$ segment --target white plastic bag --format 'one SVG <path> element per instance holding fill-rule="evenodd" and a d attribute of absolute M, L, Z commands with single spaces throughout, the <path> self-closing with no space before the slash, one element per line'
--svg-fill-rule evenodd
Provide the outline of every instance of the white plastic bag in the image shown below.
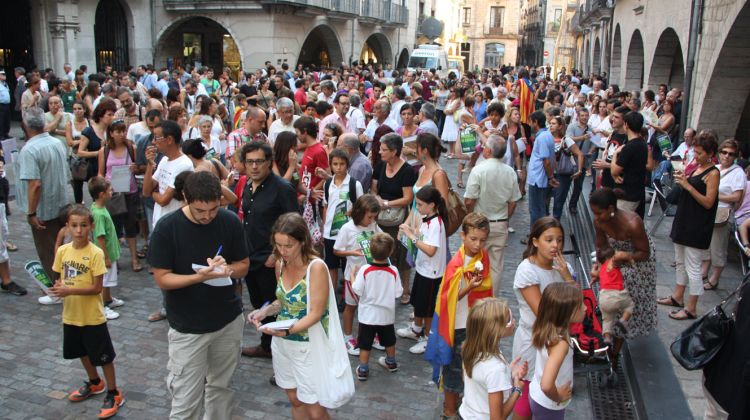
<path fill-rule="evenodd" d="M 332 409 L 340 407 L 347 403 L 352 397 L 355 391 L 353 376 L 338 315 L 332 281 L 328 273 L 329 292 L 328 303 L 328 335 L 319 321 L 308 329 L 311 359 L 312 365 L 315 369 L 315 377 L 317 381 L 316 392 L 321 406 Z M 310 270 L 313 264 L 319 263 L 324 264 L 323 260 L 316 258 L 308 265 L 306 276 L 307 288 L 307 309 L 309 314 L 312 291 L 310 285 Z"/>

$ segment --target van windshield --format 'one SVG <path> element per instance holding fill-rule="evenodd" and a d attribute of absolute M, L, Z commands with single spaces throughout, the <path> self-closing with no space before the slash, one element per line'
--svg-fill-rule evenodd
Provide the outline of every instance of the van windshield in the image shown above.
<path fill-rule="evenodd" d="M 418 68 L 423 69 L 438 68 L 438 62 L 437 57 L 423 57 L 411 56 L 408 65 L 409 68 Z"/>

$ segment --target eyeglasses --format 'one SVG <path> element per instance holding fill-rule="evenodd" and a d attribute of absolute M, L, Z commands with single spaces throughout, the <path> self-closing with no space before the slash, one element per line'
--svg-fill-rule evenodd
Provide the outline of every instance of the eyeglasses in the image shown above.
<path fill-rule="evenodd" d="M 153 140 L 154 142 L 158 142 L 164 140 L 165 138 L 165 136 L 154 136 Z"/>
<path fill-rule="evenodd" d="M 265 159 L 258 159 L 254 160 L 246 160 L 245 163 L 246 166 L 254 167 L 255 166 L 259 166 L 263 164 L 268 161 Z"/>
<path fill-rule="evenodd" d="M 119 124 L 124 124 L 124 120 L 122 119 L 118 119 L 113 121 L 112 120 L 112 125 Z"/>
<path fill-rule="evenodd" d="M 719 154 L 724 155 L 732 157 L 736 156 L 736 154 L 735 152 L 731 152 L 724 150 L 723 150 L 719 152 L 721 153 Z"/>

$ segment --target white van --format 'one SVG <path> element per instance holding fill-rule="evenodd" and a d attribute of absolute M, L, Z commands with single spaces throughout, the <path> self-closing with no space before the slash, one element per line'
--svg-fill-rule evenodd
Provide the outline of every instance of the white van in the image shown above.
<path fill-rule="evenodd" d="M 411 53 L 407 67 L 408 71 L 435 69 L 440 78 L 447 77 L 449 70 L 447 55 L 445 51 L 441 45 L 433 44 L 422 44 Z"/>

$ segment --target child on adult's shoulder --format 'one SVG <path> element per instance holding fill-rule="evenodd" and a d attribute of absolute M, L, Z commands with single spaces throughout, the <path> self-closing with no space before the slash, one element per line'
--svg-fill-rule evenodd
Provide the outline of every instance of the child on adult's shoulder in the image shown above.
<path fill-rule="evenodd" d="M 583 322 L 586 310 L 580 287 L 566 282 L 559 282 L 548 285 L 542 294 L 538 315 L 532 329 L 532 344 L 536 349 L 536 355 L 534 375 L 529 387 L 529 400 L 533 418 L 562 419 L 572 396 L 573 374 L 573 353 L 570 349 L 569 324 Z"/>
<path fill-rule="evenodd" d="M 104 276 L 102 295 L 107 319 L 111 320 L 119 318 L 119 314 L 111 308 L 122 306 L 125 302 L 112 296 L 111 289 L 118 285 L 118 276 L 117 261 L 120 256 L 120 244 L 113 221 L 106 207 L 106 203 L 112 198 L 112 187 L 110 182 L 103 177 L 97 176 L 88 181 L 89 192 L 94 201 L 91 206 L 91 210 L 93 218 L 93 236 L 95 243 L 104 251 L 105 263 L 107 272 Z"/>
<path fill-rule="evenodd" d="M 67 226 L 73 237 L 73 242 L 60 246 L 56 253 L 53 268 L 56 277 L 54 286 L 48 289 L 49 295 L 63 299 L 63 358 L 68 359 L 80 359 L 88 377 L 83 386 L 69 394 L 68 399 L 73 402 L 83 401 L 96 394 L 106 393 L 98 418 L 105 419 L 114 416 L 124 402 L 122 394 L 117 388 L 114 365 L 115 353 L 109 333 L 101 296 L 104 276 L 106 271 L 104 251 L 90 242 L 89 238 L 93 228 L 94 219 L 91 210 L 78 203 L 70 208 L 67 218 Z M 98 376 L 97 365 L 102 367 L 106 383 Z"/>
<path fill-rule="evenodd" d="M 592 282 L 600 281 L 599 306 L 602 313 L 604 342 L 612 344 L 612 336 L 615 328 L 620 329 L 620 333 L 627 334 L 627 325 L 634 309 L 634 303 L 628 291 L 624 286 L 624 280 L 622 272 L 619 266 L 615 264 L 615 251 L 610 247 L 597 250 L 597 263 L 593 265 L 591 270 Z M 634 263 L 631 257 L 630 264 Z"/>
<path fill-rule="evenodd" d="M 476 303 L 469 311 L 466 328 L 466 339 L 462 346 L 464 394 L 459 411 L 461 418 L 468 420 L 481 419 L 506 419 L 511 413 L 516 402 L 522 396 L 523 381 L 528 369 L 528 361 L 521 361 L 519 356 L 509 364 L 500 350 L 500 339 L 511 336 L 515 327 L 509 307 L 505 301 L 497 298 L 485 298 Z M 508 392 L 507 400 L 504 396 Z"/>
<path fill-rule="evenodd" d="M 464 218 L 461 233 L 463 244 L 447 264 L 435 306 L 435 314 L 424 358 L 434 366 L 433 379 L 437 382 L 437 373 L 441 372 L 444 395 L 443 416 L 450 418 L 457 417 L 459 397 L 464 391 L 463 373 L 461 347 L 466 338 L 467 318 L 471 307 L 481 299 L 493 296 L 489 257 L 484 248 L 490 231 L 490 224 L 486 216 L 476 213 L 470 213 Z"/>
<path fill-rule="evenodd" d="M 350 355 L 356 356 L 360 354 L 356 339 L 352 335 L 354 315 L 359 299 L 352 289 L 350 280 L 353 267 L 373 262 L 370 247 L 370 241 L 373 235 L 381 231 L 376 222 L 380 207 L 379 202 L 375 196 L 370 194 L 365 194 L 357 199 L 352 209 L 351 219 L 342 226 L 333 246 L 333 254 L 340 257 L 346 257 L 346 266 L 344 270 L 344 300 L 346 304 L 343 315 L 343 328 L 347 349 Z M 384 349 L 377 339 L 373 347 L 380 350 Z"/>
<path fill-rule="evenodd" d="M 446 258 L 447 240 L 444 222 L 448 216 L 445 202 L 440 193 L 435 187 L 428 185 L 421 188 L 416 195 L 416 209 L 422 217 L 420 227 L 416 229 L 408 224 L 402 224 L 399 229 L 401 234 L 407 236 L 417 248 L 417 254 L 415 264 L 415 275 L 410 298 L 410 302 L 414 309 L 414 319 L 411 325 L 396 331 L 399 337 L 417 340 L 416 344 L 410 347 L 409 352 L 415 354 L 421 354 L 425 352 L 439 289 L 446 266 Z"/>
<path fill-rule="evenodd" d="M 360 351 L 359 356 L 359 365 L 357 369 L 357 376 L 360 381 L 366 381 L 369 375 L 369 358 L 375 337 L 379 337 L 380 345 L 385 347 L 386 356 L 379 358 L 378 363 L 390 372 L 395 372 L 399 369 L 395 356 L 395 349 L 396 337 L 394 326 L 395 318 L 395 301 L 403 292 L 400 276 L 397 268 L 390 264 L 388 259 L 394 249 L 395 241 L 387 234 L 381 232 L 374 235 L 370 239 L 370 251 L 372 255 L 372 262 L 360 267 L 353 267 L 350 278 L 352 290 L 359 298 L 359 327 L 357 344 Z"/>

